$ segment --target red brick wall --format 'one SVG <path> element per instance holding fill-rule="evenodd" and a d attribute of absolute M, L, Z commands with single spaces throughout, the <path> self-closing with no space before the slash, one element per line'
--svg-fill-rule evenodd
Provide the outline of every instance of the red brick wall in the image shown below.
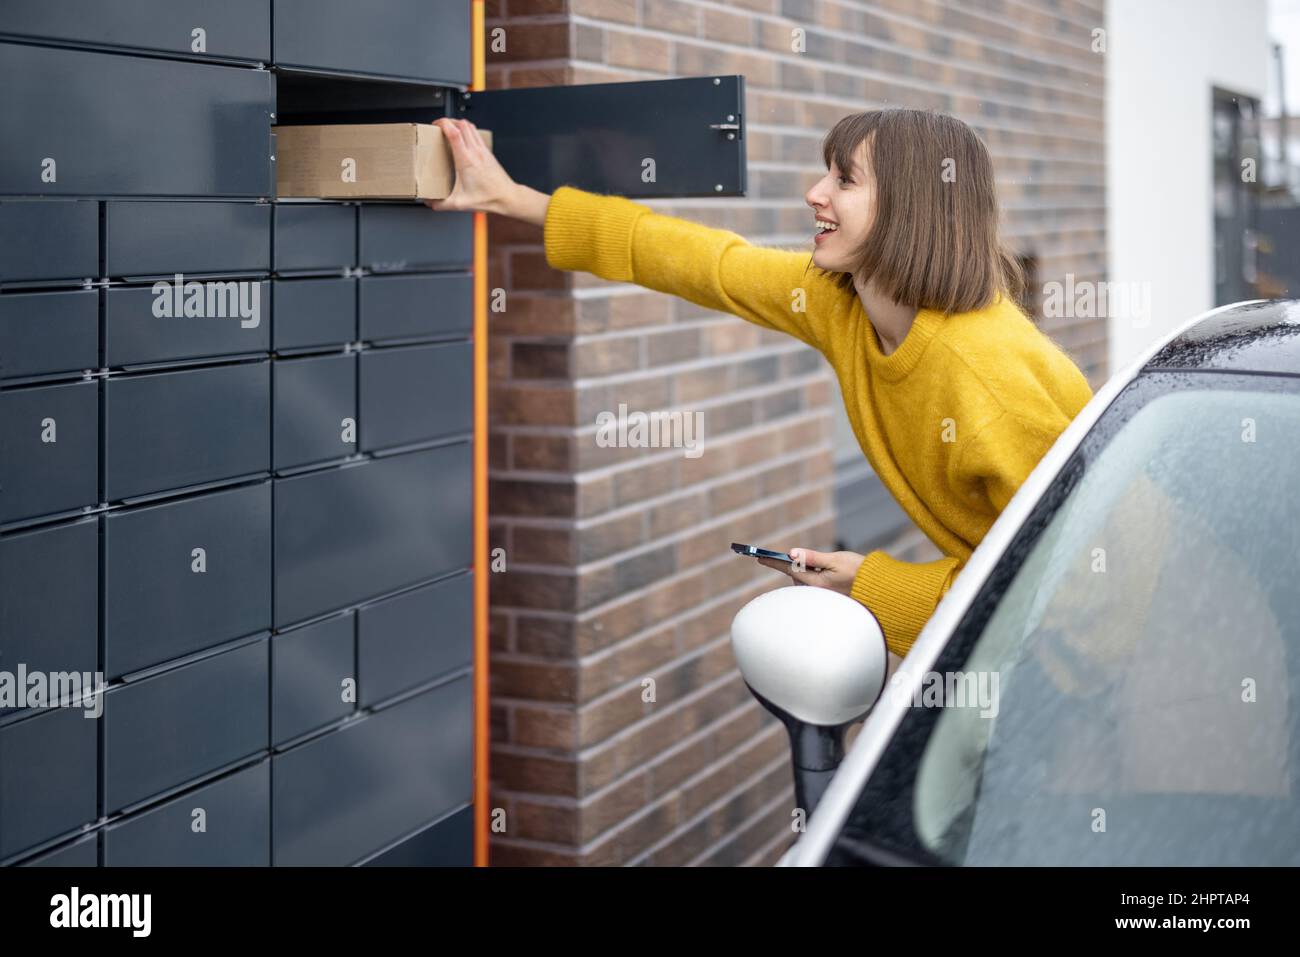
<path fill-rule="evenodd" d="M 835 393 L 823 359 L 796 341 L 670 297 L 546 267 L 539 229 L 492 217 L 491 287 L 506 289 L 505 311 L 491 314 L 491 535 L 507 566 L 491 578 L 492 806 L 505 812 L 491 849 L 496 864 L 760 864 L 774 861 L 791 840 L 792 785 L 784 731 L 748 695 L 729 652 L 728 623 L 745 601 L 786 579 L 726 551 L 730 541 L 828 546 L 833 539 L 831 418 Z M 737 231 L 755 242 L 797 247 L 811 241 L 803 193 L 822 172 L 819 138 L 843 114 L 882 105 L 935 107 L 973 122 L 994 151 L 1011 235 L 1038 257 L 1039 278 L 1104 278 L 1102 65 L 1087 45 L 1103 1 L 834 3 L 811 0 L 735 0 L 726 4 L 674 0 L 500 0 L 488 4 L 488 88 L 602 82 L 717 73 L 744 73 L 750 190 L 745 199 L 650 202 L 655 209 Z M 679 409 L 704 413 L 704 454 L 690 459 L 679 449 L 600 448 L 595 439 L 596 416 L 621 404 L 633 410 Z M 1104 321 L 1048 328 L 1098 381 L 1104 370 Z M 793 28 L 807 30 L 807 53 L 791 53 Z M 504 28 L 507 51 L 492 52 L 492 30 Z"/>

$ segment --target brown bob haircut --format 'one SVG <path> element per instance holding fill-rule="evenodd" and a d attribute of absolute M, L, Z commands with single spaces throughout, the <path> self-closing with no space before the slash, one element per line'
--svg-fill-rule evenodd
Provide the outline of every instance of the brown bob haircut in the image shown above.
<path fill-rule="evenodd" d="M 969 126 L 956 118 L 933 112 L 907 109 L 889 109 L 852 114 L 838 121 L 823 139 L 824 162 L 847 174 L 855 168 L 854 153 L 865 140 L 876 182 L 875 215 L 871 231 L 859 250 L 854 272 L 826 272 L 843 290 L 854 290 L 853 275 L 870 279 L 877 290 L 903 305 L 951 314 L 975 310 L 993 303 L 1001 292 L 1016 301 L 1024 292 L 1024 270 L 999 240 L 997 203 L 992 161 L 984 144 Z"/>

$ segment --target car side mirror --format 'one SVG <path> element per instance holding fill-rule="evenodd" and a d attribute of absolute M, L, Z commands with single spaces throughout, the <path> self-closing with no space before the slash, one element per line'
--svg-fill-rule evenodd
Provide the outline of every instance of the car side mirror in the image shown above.
<path fill-rule="evenodd" d="M 734 617 L 731 630 L 733 652 L 746 684 L 761 704 L 785 723 L 791 742 L 797 805 L 810 815 L 843 757 L 846 729 L 865 716 L 883 692 L 889 659 L 883 633 L 875 617 L 865 606 L 843 594 L 812 586 L 788 586 L 762 594 L 745 605 Z"/>

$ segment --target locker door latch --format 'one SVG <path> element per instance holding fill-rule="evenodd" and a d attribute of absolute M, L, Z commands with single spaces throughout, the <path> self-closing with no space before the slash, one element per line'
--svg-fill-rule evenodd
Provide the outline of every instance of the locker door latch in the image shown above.
<path fill-rule="evenodd" d="M 728 114 L 726 118 L 726 122 L 709 124 L 709 128 L 726 132 L 726 138 L 729 140 L 734 140 L 739 138 L 741 133 L 741 126 L 739 121 L 739 117 L 735 114 Z"/>

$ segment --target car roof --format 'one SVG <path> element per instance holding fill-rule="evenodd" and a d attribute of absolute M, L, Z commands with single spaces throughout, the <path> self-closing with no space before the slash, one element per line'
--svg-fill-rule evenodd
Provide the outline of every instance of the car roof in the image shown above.
<path fill-rule="evenodd" d="M 1243 372 L 1300 375 L 1300 300 L 1272 300 L 1241 303 L 1213 312 L 1200 321 L 1186 328 L 1162 345 L 1143 367 L 1142 372 L 1165 369 Z"/>

